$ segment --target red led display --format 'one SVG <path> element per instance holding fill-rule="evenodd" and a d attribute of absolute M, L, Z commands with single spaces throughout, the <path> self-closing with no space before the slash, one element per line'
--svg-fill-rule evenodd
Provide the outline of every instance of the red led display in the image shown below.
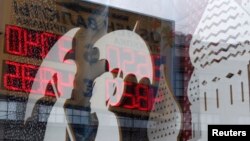
<path fill-rule="evenodd" d="M 117 73 L 119 72 L 115 69 L 117 68 L 121 69 L 125 75 L 131 74 L 136 76 L 140 76 L 142 78 L 147 78 L 147 76 L 150 76 L 148 70 L 153 67 L 153 80 L 155 81 L 159 81 L 160 77 L 159 72 L 160 74 L 160 55 L 151 55 L 153 66 L 149 66 L 151 65 L 147 62 L 151 61 L 146 59 L 148 54 L 142 52 L 136 51 L 130 48 L 121 48 L 113 46 L 112 47 L 111 45 L 107 47 L 107 59 L 108 61 L 112 61 L 112 65 L 109 64 L 109 68 L 110 66 L 114 67 L 108 69 L 113 72 Z M 127 82 L 125 82 L 125 89 L 120 102 L 118 101 L 111 103 L 112 106 L 121 107 L 128 109 L 135 109 L 143 111 L 150 111 L 152 108 L 154 102 L 156 101 L 160 101 L 162 99 L 155 99 L 154 93 L 155 92 L 150 89 L 150 87 L 142 84 L 138 84 Z M 108 96 L 110 93 L 109 88 L 112 87 L 113 83 L 116 83 L 112 80 L 108 80 L 106 83 L 106 95 Z M 117 89 L 116 89 L 116 93 L 120 94 L 117 91 L 122 91 L 120 85 L 116 84 Z M 124 78 L 127 76 L 123 76 Z"/>
<path fill-rule="evenodd" d="M 153 104 L 155 100 L 153 90 L 152 92 L 149 85 L 148 85 L 132 83 L 133 82 L 125 82 L 124 85 L 125 85 L 125 89 L 123 94 L 122 95 L 121 101 L 117 101 L 120 99 L 118 98 L 114 101 L 110 101 L 112 102 L 110 104 L 115 107 L 122 107 L 128 109 L 135 109 L 143 111 L 150 111 L 152 108 Z M 110 93 L 109 87 L 110 88 L 113 86 L 114 82 L 113 78 L 112 80 L 106 80 L 106 97 L 109 97 Z M 116 93 L 120 94 L 119 93 L 118 91 L 122 91 L 120 86 L 116 84 L 117 87 L 116 92 Z M 117 97 L 119 97 L 120 96 L 114 95 Z"/>
<path fill-rule="evenodd" d="M 153 61 L 152 60 L 153 64 L 153 68 L 154 76 L 154 80 L 158 82 L 160 79 L 160 69 L 161 59 L 160 55 L 151 55 L 151 57 Z"/>
<path fill-rule="evenodd" d="M 32 85 L 36 76 L 39 66 L 37 66 L 10 61 L 4 61 L 5 68 L 3 74 L 3 85 L 6 90 L 17 91 L 34 93 L 52 96 L 55 96 L 50 82 L 51 76 L 57 73 L 57 82 L 58 91 L 62 94 L 73 85 L 68 83 L 73 81 L 74 77 L 73 74 L 62 72 L 49 68 L 41 68 L 42 72 L 37 80 L 39 85 L 32 89 Z M 58 42 L 59 50 L 57 53 L 52 56 L 47 56 L 49 51 L 60 37 L 60 36 L 50 33 L 31 30 L 15 26 L 6 25 L 5 51 L 10 54 L 20 56 L 31 58 L 40 59 L 48 58 L 52 61 L 55 59 L 63 60 L 66 51 L 68 50 L 63 47 L 70 45 L 67 43 L 71 43 L 71 39 L 64 37 Z M 120 48 L 112 46 L 107 47 L 107 60 L 112 60 L 114 64 L 113 65 L 125 72 L 129 72 L 131 74 L 143 77 L 149 76 L 148 68 L 152 68 L 152 66 L 149 66 L 146 54 L 141 52 L 135 51 L 129 48 Z M 121 107 L 129 109 L 135 109 L 143 111 L 151 111 L 154 101 L 159 101 L 162 99 L 155 99 L 155 91 L 152 90 L 152 86 L 128 82 L 124 82 L 125 88 L 121 101 L 110 101 L 111 106 Z M 153 81 L 159 81 L 159 67 L 160 55 L 151 55 L 153 65 Z M 106 94 L 109 94 L 110 85 L 115 83 L 113 79 L 106 82 Z M 116 84 L 116 91 L 122 91 L 120 84 Z M 112 70 L 116 68 L 108 68 Z"/>
<path fill-rule="evenodd" d="M 60 36 L 51 33 L 45 32 L 41 32 L 27 29 L 15 26 L 10 25 L 6 25 L 6 40 L 5 44 L 6 48 L 5 51 L 10 54 L 26 57 L 38 59 L 44 59 L 48 53 L 49 51 L 60 37 Z M 70 38 L 64 37 L 62 38 L 64 39 L 60 39 L 59 46 L 59 50 L 58 54 L 54 54 L 54 56 L 49 56 L 47 57 L 53 61 L 53 58 L 55 58 L 55 56 L 59 56 L 61 60 L 66 49 L 64 48 L 65 44 L 71 43 Z"/>
<path fill-rule="evenodd" d="M 150 91 L 150 87 L 147 85 L 139 84 L 128 82 L 125 83 L 126 87 L 125 92 L 124 92 L 122 100 L 120 106 L 125 107 L 123 108 L 135 109 L 143 111 L 150 111 L 152 108 L 154 101 L 154 97 L 152 91 Z"/>
<path fill-rule="evenodd" d="M 134 74 L 137 76 L 141 76 L 142 78 L 146 76 L 149 76 L 149 69 L 153 67 L 153 80 L 158 81 L 159 79 L 159 70 L 160 68 L 159 63 L 154 63 L 160 60 L 160 56 L 158 55 L 151 55 L 152 63 L 153 61 L 153 66 L 149 66 L 151 65 L 148 63 L 150 60 L 147 60 L 147 54 L 143 53 L 144 52 L 135 51 L 129 48 L 120 48 L 113 46 L 108 46 L 107 49 L 107 60 L 111 60 L 115 68 L 109 68 L 109 70 L 115 69 L 116 68 L 120 68 L 123 72 Z"/>
<path fill-rule="evenodd" d="M 5 71 L 3 76 L 4 82 L 4 88 L 8 90 L 14 91 L 29 92 L 33 93 L 49 95 L 50 96 L 54 96 L 54 92 L 53 92 L 51 84 L 48 84 L 48 81 L 50 81 L 52 76 L 56 73 L 57 73 L 57 85 L 59 92 L 63 95 L 66 90 L 72 86 L 73 85 L 68 83 L 73 81 L 74 77 L 72 73 L 59 71 L 53 69 L 47 68 L 43 68 L 42 71 L 41 75 L 36 79 L 39 83 L 38 82 L 39 85 L 35 88 L 37 89 L 31 89 L 34 81 L 34 79 L 39 68 L 40 67 L 28 64 L 24 64 L 10 61 L 5 61 L 4 63 L 5 67 Z"/>
<path fill-rule="evenodd" d="M 55 70 L 48 68 L 43 68 L 41 74 L 37 80 L 39 84 L 36 89 L 31 89 L 39 67 L 32 65 L 9 61 L 5 61 L 5 70 L 3 80 L 4 78 L 4 88 L 8 90 L 15 91 L 27 92 L 39 94 L 44 94 L 50 96 L 55 96 L 54 92 L 53 92 L 51 84 L 48 84 L 48 81 L 51 80 L 51 76 L 56 72 L 57 72 L 57 84 L 59 92 L 63 95 L 63 93 L 73 85 L 68 83 L 73 81 L 74 77 L 71 73 L 67 73 L 63 72 L 59 74 L 57 70 Z M 151 90 L 149 85 L 139 84 L 129 82 L 125 82 L 125 90 L 121 99 L 121 101 L 113 101 L 112 105 L 117 107 L 121 107 L 129 109 L 135 109 L 143 111 L 150 111 L 152 108 L 154 102 L 158 100 L 154 98 L 154 92 Z M 114 83 L 114 79 L 110 79 L 112 80 L 107 80 L 106 85 L 106 95 L 110 94 L 108 88 L 112 87 Z M 121 91 L 121 89 L 117 83 L 117 91 Z"/>

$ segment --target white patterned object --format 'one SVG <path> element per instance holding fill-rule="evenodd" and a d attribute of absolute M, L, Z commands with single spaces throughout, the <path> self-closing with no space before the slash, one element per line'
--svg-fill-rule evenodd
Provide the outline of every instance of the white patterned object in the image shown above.
<path fill-rule="evenodd" d="M 164 73 L 164 69 L 163 64 L 160 68 L 160 73 L 161 73 L 158 91 L 156 97 L 159 101 L 156 101 L 150 114 L 148 125 L 148 135 L 149 141 L 167 141 L 165 140 L 173 141 L 177 141 L 178 139 L 179 134 L 181 126 L 181 114 L 179 106 L 173 94 L 168 86 L 166 82 L 166 79 Z"/>
<path fill-rule="evenodd" d="M 242 6 L 250 15 L 250 0 L 242 0 Z"/>
<path fill-rule="evenodd" d="M 239 5 L 233 0 L 210 0 L 201 19 L 197 27 L 190 45 L 190 55 L 192 63 L 195 67 L 195 72 L 196 78 L 191 78 L 191 81 L 198 79 L 199 87 L 199 101 L 192 101 L 193 95 L 198 90 L 194 89 L 189 90 L 189 99 L 191 103 L 192 120 L 193 124 L 198 121 L 200 126 L 194 129 L 193 133 L 200 133 L 198 138 L 194 138 L 191 140 L 196 140 L 207 141 L 207 125 L 212 124 L 250 124 L 249 93 L 249 68 L 248 66 L 250 58 L 250 15 Z M 189 88 L 193 84 L 190 81 Z M 195 109 L 196 105 L 200 108 Z M 245 119 L 243 123 L 241 119 Z"/>
<path fill-rule="evenodd" d="M 199 112 L 200 114 L 200 102 L 199 85 L 199 79 L 195 71 L 194 71 L 189 82 L 188 87 L 188 98 L 191 104 L 193 105 L 190 105 L 190 109 L 192 114 L 191 116 L 192 136 L 192 140 L 196 140 L 200 138 L 201 134 L 200 131 L 200 125 L 201 127 Z"/>

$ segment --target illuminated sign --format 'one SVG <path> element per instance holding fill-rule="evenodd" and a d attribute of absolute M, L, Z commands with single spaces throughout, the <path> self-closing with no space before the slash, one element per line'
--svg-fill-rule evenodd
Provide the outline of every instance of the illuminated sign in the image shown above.
<path fill-rule="evenodd" d="M 42 32 L 37 32 L 32 30 L 28 30 L 20 27 L 14 26 L 6 26 L 6 52 L 12 54 L 20 56 L 36 58 L 37 59 L 44 59 L 47 54 L 50 48 L 52 47 L 59 37 L 50 33 Z"/>
<path fill-rule="evenodd" d="M 51 33 L 45 32 L 40 32 L 32 30 L 28 30 L 17 26 L 6 25 L 6 29 L 5 48 L 7 53 L 19 56 L 22 56 L 37 59 L 43 59 L 51 48 L 60 37 Z M 3 62 L 6 69 L 3 75 L 4 88 L 8 90 L 26 92 L 30 92 L 34 78 L 38 70 L 39 66 L 34 65 L 15 62 L 7 60 Z M 43 94 L 42 87 L 46 87 L 48 85 L 48 89 L 45 93 L 45 95 L 55 96 L 54 95 L 50 85 L 42 83 L 46 82 L 48 78 L 45 76 L 49 74 L 53 74 L 54 70 L 50 68 L 43 69 L 43 75 L 38 78 L 40 78 L 39 83 L 41 83 L 39 87 L 33 93 Z M 74 76 L 70 75 L 70 72 L 66 77 L 64 72 L 62 77 L 62 74 L 57 74 L 58 80 L 58 89 L 63 93 L 64 89 L 65 89 L 70 85 L 66 83 L 70 79 L 74 79 Z M 68 39 L 64 37 L 62 41 L 59 45 L 59 52 L 53 56 L 48 56 L 52 59 L 58 57 L 62 59 L 62 54 L 65 52 L 63 43 L 67 44 Z"/>
<path fill-rule="evenodd" d="M 6 27 L 5 49 L 6 53 L 14 55 L 19 56 L 41 60 L 46 56 L 51 48 L 60 37 L 60 36 L 51 33 L 32 30 L 16 26 L 8 25 Z M 21 63 L 13 61 L 4 60 L 4 66 L 3 83 L 4 89 L 14 91 L 27 92 L 31 92 L 31 88 L 36 74 L 40 66 L 29 64 Z M 121 102 L 117 105 L 112 106 L 127 108 L 128 109 L 135 109 L 143 111 L 150 111 L 155 100 L 154 97 L 155 97 L 152 85 L 147 85 L 138 83 L 126 82 L 125 87 L 126 89 Z M 107 55 L 108 59 L 114 59 L 114 65 L 118 66 L 124 71 L 137 72 L 141 76 L 148 76 L 146 69 L 150 67 L 145 59 L 145 53 L 141 52 L 136 52 L 131 49 L 127 48 L 126 49 L 109 46 L 107 49 Z M 43 87 L 47 87 L 45 95 L 51 96 L 55 96 L 51 84 L 45 84 L 48 80 L 47 76 L 52 75 L 56 70 L 49 68 L 45 68 L 42 74 L 39 78 L 39 82 L 41 87 L 36 87 L 38 88 L 31 93 L 44 94 Z M 69 72 L 66 77 L 64 72 L 63 75 L 57 73 L 58 80 L 57 80 L 59 92 L 63 93 L 71 84 L 66 83 L 75 78 Z M 151 57 L 153 61 L 154 77 L 153 77 L 155 81 L 159 80 L 159 63 L 161 59 L 159 55 L 152 55 Z M 59 52 L 53 56 L 49 57 L 53 62 L 53 58 L 59 57 L 60 58 L 65 57 L 60 54 L 65 53 L 64 47 L 64 43 L 67 44 L 68 39 L 66 38 L 62 40 L 64 42 L 59 42 Z M 126 56 L 121 58 L 121 54 Z"/>
<path fill-rule="evenodd" d="M 144 76 L 148 76 L 149 74 L 149 68 L 151 68 L 149 62 L 153 61 L 153 71 L 154 75 L 153 79 L 156 81 L 160 80 L 159 79 L 159 63 L 161 58 L 160 57 L 157 53 L 157 55 L 151 54 L 151 59 L 150 61 L 148 57 L 147 59 L 147 54 L 143 52 L 139 51 L 135 51 L 131 48 L 134 46 L 132 44 L 132 47 L 122 48 L 117 47 L 111 45 L 107 47 L 107 60 L 113 60 L 114 63 L 112 65 L 116 66 L 122 70 L 124 72 L 136 72 L 136 74 L 142 77 Z"/>
<path fill-rule="evenodd" d="M 49 68 L 43 69 L 40 77 L 39 78 L 39 85 L 35 91 L 34 88 L 31 92 L 31 88 L 36 74 L 39 68 L 39 66 L 37 66 L 29 64 L 25 64 L 16 62 L 8 61 L 4 61 L 5 66 L 6 70 L 3 76 L 4 88 L 10 90 L 14 91 L 29 92 L 40 94 L 44 94 L 44 92 L 42 88 L 47 86 L 48 87 L 46 93 L 45 91 L 45 95 L 54 96 L 55 96 L 53 91 L 52 88 L 51 84 L 47 84 L 47 81 L 51 79 L 47 77 L 53 74 L 54 74 L 55 70 Z M 63 75 L 57 73 L 58 83 L 58 87 L 59 91 L 63 94 L 65 90 L 66 89 L 72 85 L 67 82 L 73 82 L 71 81 L 75 78 L 74 77 L 71 73 L 66 74 L 68 73 L 64 71 Z"/>
<path fill-rule="evenodd" d="M 51 33 L 45 32 L 41 32 L 33 30 L 30 30 L 16 26 L 11 25 L 7 25 L 6 28 L 5 48 L 7 53 L 20 56 L 38 59 L 43 59 L 48 53 L 51 48 L 60 37 L 60 36 Z M 60 55 L 65 52 L 64 45 L 62 44 L 67 44 L 68 40 L 65 36 L 62 42 L 61 41 L 59 46 L 60 49 L 57 55 L 56 53 L 55 55 L 61 58 L 65 56 Z M 51 59 L 55 58 L 55 56 L 50 56 Z"/>
<path fill-rule="evenodd" d="M 155 101 L 155 97 L 151 88 L 150 87 L 150 86 L 142 84 L 137 84 L 129 82 L 126 82 L 125 85 L 126 85 L 126 89 L 123 95 L 123 98 L 120 105 L 119 106 L 126 108 L 133 109 L 137 109 L 143 111 L 150 111 L 152 108 L 153 104 Z"/>

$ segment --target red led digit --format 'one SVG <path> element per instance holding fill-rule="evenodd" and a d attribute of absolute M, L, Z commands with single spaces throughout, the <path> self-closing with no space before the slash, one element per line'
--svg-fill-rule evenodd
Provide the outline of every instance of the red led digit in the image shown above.
<path fill-rule="evenodd" d="M 109 67 L 112 67 L 108 69 L 111 70 L 109 69 L 121 68 L 120 52 L 119 48 L 115 47 L 111 45 L 108 45 L 106 49 L 107 49 L 107 59 L 109 63 Z"/>
<path fill-rule="evenodd" d="M 7 65 L 7 70 L 3 76 L 4 86 L 5 89 L 14 91 L 27 92 L 31 92 L 31 93 L 47 95 L 51 96 L 55 96 L 55 95 L 52 89 L 51 83 L 53 83 L 52 78 L 53 75 L 57 73 L 58 74 L 58 78 L 56 84 L 58 86 L 59 92 L 63 94 L 66 90 L 72 88 L 74 77 L 71 73 L 72 72 L 60 72 L 50 68 L 42 67 L 39 68 L 38 66 L 28 64 L 24 64 L 16 62 L 9 61 L 5 61 L 6 67 Z M 33 86 L 34 81 L 39 82 L 35 84 L 37 86 Z"/>
<path fill-rule="evenodd" d="M 45 32 L 41 34 L 41 43 L 42 49 L 40 54 L 41 58 L 45 58 L 51 47 L 53 47 L 53 46 L 55 42 L 58 38 L 56 35 L 49 33 Z M 55 55 L 55 56 L 49 56 L 49 58 L 53 58 L 58 55 L 59 54 L 52 54 Z"/>
<path fill-rule="evenodd" d="M 4 74 L 4 87 L 9 90 L 20 91 L 22 90 L 21 81 L 21 71 L 20 73 L 21 67 L 19 63 L 12 62 L 10 61 L 6 61 L 5 64 L 7 65 L 8 69 L 12 68 L 15 70 L 8 70 L 10 71 L 14 71 L 12 72 L 8 72 Z M 20 84 L 15 84 L 18 83 Z"/>
<path fill-rule="evenodd" d="M 22 85 L 22 89 L 26 92 L 30 92 L 32 87 L 32 85 L 34 81 L 35 75 L 38 69 L 39 68 L 33 65 L 22 64 L 22 83 L 23 81 Z M 37 86 L 37 89 L 32 89 L 32 93 L 39 93 L 40 88 L 41 87 Z"/>
<path fill-rule="evenodd" d="M 153 67 L 154 79 L 155 81 L 159 81 L 160 79 L 160 55 L 151 55 L 153 62 Z M 156 63 L 159 62 L 159 64 Z"/>
<path fill-rule="evenodd" d="M 148 86 L 146 86 L 142 84 L 138 84 L 136 87 L 136 100 L 138 104 L 138 109 L 144 111 L 149 111 L 151 109 L 151 105 L 153 105 L 149 102 L 150 98 L 149 94 L 149 90 Z"/>
<path fill-rule="evenodd" d="M 42 51 L 41 51 L 43 47 L 41 46 L 41 42 L 40 33 L 32 31 L 28 31 L 26 35 L 25 37 L 24 35 L 24 45 L 23 49 L 24 47 L 27 51 L 27 56 L 29 57 L 33 57 L 33 58 L 35 57 L 42 58 Z"/>
<path fill-rule="evenodd" d="M 45 32 L 41 32 L 33 30 L 27 30 L 27 29 L 16 26 L 9 25 L 7 26 L 6 27 L 6 36 L 5 40 L 6 44 L 5 46 L 7 54 L 8 53 L 20 56 L 30 57 L 32 58 L 41 59 L 45 58 L 50 49 L 51 49 L 57 40 L 58 40 L 59 36 L 51 33 Z M 51 58 L 56 58 L 54 57 L 59 55 L 57 54 L 52 54 L 56 56 L 52 56 Z"/>
<path fill-rule="evenodd" d="M 122 59 L 123 59 L 121 65 L 122 63 L 122 71 L 126 74 L 134 73 L 135 71 L 135 67 L 136 69 L 135 64 L 135 56 L 133 50 L 126 48 L 127 49 L 123 49 L 122 55 L 123 53 L 122 57 L 121 55 Z"/>
<path fill-rule="evenodd" d="M 26 37 L 27 32 L 21 28 L 20 28 L 16 26 L 7 26 L 6 29 L 6 50 L 8 53 L 20 56 L 24 56 L 28 53 L 27 52 L 26 48 L 23 47 L 24 41 L 24 37 Z"/>
<path fill-rule="evenodd" d="M 30 45 L 31 46 L 35 46 L 35 47 L 40 45 L 40 40 L 39 42 L 40 34 L 37 32 L 28 32 L 28 34 L 26 34 L 26 39 L 24 40 L 26 44 Z"/>
<path fill-rule="evenodd" d="M 123 94 L 123 100 L 124 100 L 122 104 L 124 108 L 133 109 L 137 107 L 136 102 L 135 95 L 134 97 L 133 93 L 130 93 L 125 91 Z M 125 82 L 125 88 L 129 87 L 134 85 L 134 84 L 129 82 Z"/>
<path fill-rule="evenodd" d="M 147 57 L 148 55 L 142 52 L 138 52 L 138 57 L 140 57 L 140 58 L 139 60 L 143 62 L 139 62 L 139 64 L 137 66 L 137 74 L 141 75 L 139 76 L 150 78 L 150 71 L 149 69 L 153 67 L 151 66 L 150 66 L 148 62 L 152 61 L 147 59 L 149 58 Z"/>
<path fill-rule="evenodd" d="M 125 93 L 123 94 L 123 98 L 124 98 L 128 101 L 124 103 L 123 106 L 125 108 L 129 109 L 133 109 L 137 107 L 135 100 L 135 98 L 133 94 L 131 93 Z"/>

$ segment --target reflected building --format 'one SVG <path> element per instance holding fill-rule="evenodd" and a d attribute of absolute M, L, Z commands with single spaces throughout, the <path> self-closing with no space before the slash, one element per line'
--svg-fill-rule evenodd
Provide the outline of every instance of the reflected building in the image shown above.
<path fill-rule="evenodd" d="M 185 141 L 191 139 L 193 134 L 192 131 L 191 115 L 190 106 L 191 105 L 187 95 L 188 89 L 188 84 L 190 80 L 192 72 L 193 72 L 193 67 L 190 60 L 189 53 L 190 42 L 192 38 L 192 35 L 187 35 L 183 33 L 178 32 L 176 33 L 175 34 L 175 39 L 174 54 L 175 54 L 173 59 L 175 63 L 174 70 L 174 89 L 176 98 L 177 98 L 182 110 L 182 129 L 180 133 L 180 138 L 181 141 Z"/>

